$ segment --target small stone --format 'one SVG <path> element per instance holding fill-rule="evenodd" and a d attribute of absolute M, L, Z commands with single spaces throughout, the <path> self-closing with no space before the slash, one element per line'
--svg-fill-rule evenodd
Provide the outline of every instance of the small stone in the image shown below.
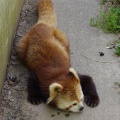
<path fill-rule="evenodd" d="M 112 47 L 107 46 L 106 48 L 108 49 L 112 49 Z"/>
<path fill-rule="evenodd" d="M 52 114 L 51 117 L 54 117 L 56 115 Z"/>
<path fill-rule="evenodd" d="M 100 56 L 104 56 L 104 53 L 103 52 L 99 52 Z"/>
<path fill-rule="evenodd" d="M 11 56 L 11 60 L 15 61 L 16 60 L 16 56 Z"/>
<path fill-rule="evenodd" d="M 60 112 L 57 112 L 57 115 L 60 115 Z"/>
<path fill-rule="evenodd" d="M 66 112 L 65 116 L 68 117 L 71 115 L 67 113 Z"/>
<path fill-rule="evenodd" d="M 19 33 L 18 31 L 17 36 L 21 37 L 22 36 L 20 32 Z"/>
<path fill-rule="evenodd" d="M 14 66 L 18 64 L 18 62 L 16 61 L 12 61 L 11 64 L 12 65 Z"/>
<path fill-rule="evenodd" d="M 8 83 L 9 86 L 14 86 L 14 82 L 9 80 Z"/>
<path fill-rule="evenodd" d="M 15 100 L 14 99 L 10 99 L 10 102 L 14 102 Z"/>
<path fill-rule="evenodd" d="M 9 76 L 9 80 L 13 82 L 14 82 L 18 79 L 17 78 L 16 76 L 12 77 L 14 76 Z"/>

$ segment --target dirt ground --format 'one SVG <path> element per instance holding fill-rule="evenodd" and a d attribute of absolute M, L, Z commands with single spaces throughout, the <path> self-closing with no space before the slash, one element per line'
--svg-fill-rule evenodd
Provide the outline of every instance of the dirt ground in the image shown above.
<path fill-rule="evenodd" d="M 26 81 L 28 77 L 28 72 L 26 68 L 21 64 L 17 57 L 16 50 L 16 46 L 21 37 L 25 34 L 30 27 L 37 21 L 37 15 L 36 11 L 35 6 L 38 0 L 34 0 L 30 1 L 31 0 L 25 0 L 25 4 L 21 12 L 20 19 L 17 31 L 16 32 L 12 49 L 9 62 L 8 65 L 5 82 L 2 91 L 2 95 L 0 98 L 2 102 L 0 105 L 3 107 L 0 107 L 0 120 L 23 120 L 24 117 L 24 120 L 31 120 L 32 118 L 32 117 L 31 113 L 28 113 L 28 115 L 24 114 L 21 109 L 24 109 L 22 108 L 21 108 L 23 101 L 26 101 L 26 85 L 27 81 Z"/>

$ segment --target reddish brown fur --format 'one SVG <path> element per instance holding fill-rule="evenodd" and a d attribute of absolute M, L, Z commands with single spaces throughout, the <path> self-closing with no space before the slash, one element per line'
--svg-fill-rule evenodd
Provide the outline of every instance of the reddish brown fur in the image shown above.
<path fill-rule="evenodd" d="M 21 59 L 25 61 L 29 69 L 34 70 L 36 73 L 38 77 L 40 86 L 43 94 L 48 94 L 49 85 L 54 82 L 56 82 L 61 84 L 64 86 L 65 86 L 63 95 L 67 89 L 72 90 L 75 84 L 76 79 L 75 77 L 70 77 L 69 72 L 70 64 L 69 45 L 68 39 L 66 38 L 65 34 L 58 29 L 52 26 L 48 25 L 48 23 L 44 24 L 43 22 L 39 22 L 31 28 L 28 32 L 21 40 L 18 45 L 18 53 Z M 53 13 L 53 9 L 50 7 L 52 6 L 50 0 L 41 0 L 40 4 L 38 4 L 38 9 L 39 13 L 43 12 L 45 10 L 45 6 L 44 5 L 48 6 L 47 7 L 46 9 L 51 11 L 51 15 Z M 74 79 L 75 79 L 75 80 L 71 80 Z"/>

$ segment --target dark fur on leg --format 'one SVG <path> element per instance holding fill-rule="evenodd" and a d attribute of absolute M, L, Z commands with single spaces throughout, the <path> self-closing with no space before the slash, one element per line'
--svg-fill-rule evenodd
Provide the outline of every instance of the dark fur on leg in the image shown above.
<path fill-rule="evenodd" d="M 99 103 L 100 102 L 99 97 L 97 92 L 96 87 L 94 83 L 92 78 L 91 77 L 86 75 L 82 75 L 78 74 L 79 78 L 80 78 L 80 82 L 82 87 L 83 93 L 85 97 L 85 99 L 84 99 L 86 104 L 91 107 L 96 107 Z"/>
<path fill-rule="evenodd" d="M 40 90 L 38 84 L 38 80 L 36 79 L 38 79 L 35 73 L 34 72 L 30 72 L 29 74 L 28 85 L 28 101 L 32 104 L 36 104 L 37 105 L 41 103 L 40 94 Z"/>

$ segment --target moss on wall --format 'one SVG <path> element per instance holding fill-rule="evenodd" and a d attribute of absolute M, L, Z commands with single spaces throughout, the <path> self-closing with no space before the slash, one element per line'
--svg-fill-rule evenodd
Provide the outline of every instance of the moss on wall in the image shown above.
<path fill-rule="evenodd" d="M 12 43 L 12 41 L 16 28 L 19 18 L 21 8 L 24 0 L 0 0 L 0 89 L 1 89 L 4 79 L 6 71 L 6 69 L 8 61 L 10 50 Z"/>

